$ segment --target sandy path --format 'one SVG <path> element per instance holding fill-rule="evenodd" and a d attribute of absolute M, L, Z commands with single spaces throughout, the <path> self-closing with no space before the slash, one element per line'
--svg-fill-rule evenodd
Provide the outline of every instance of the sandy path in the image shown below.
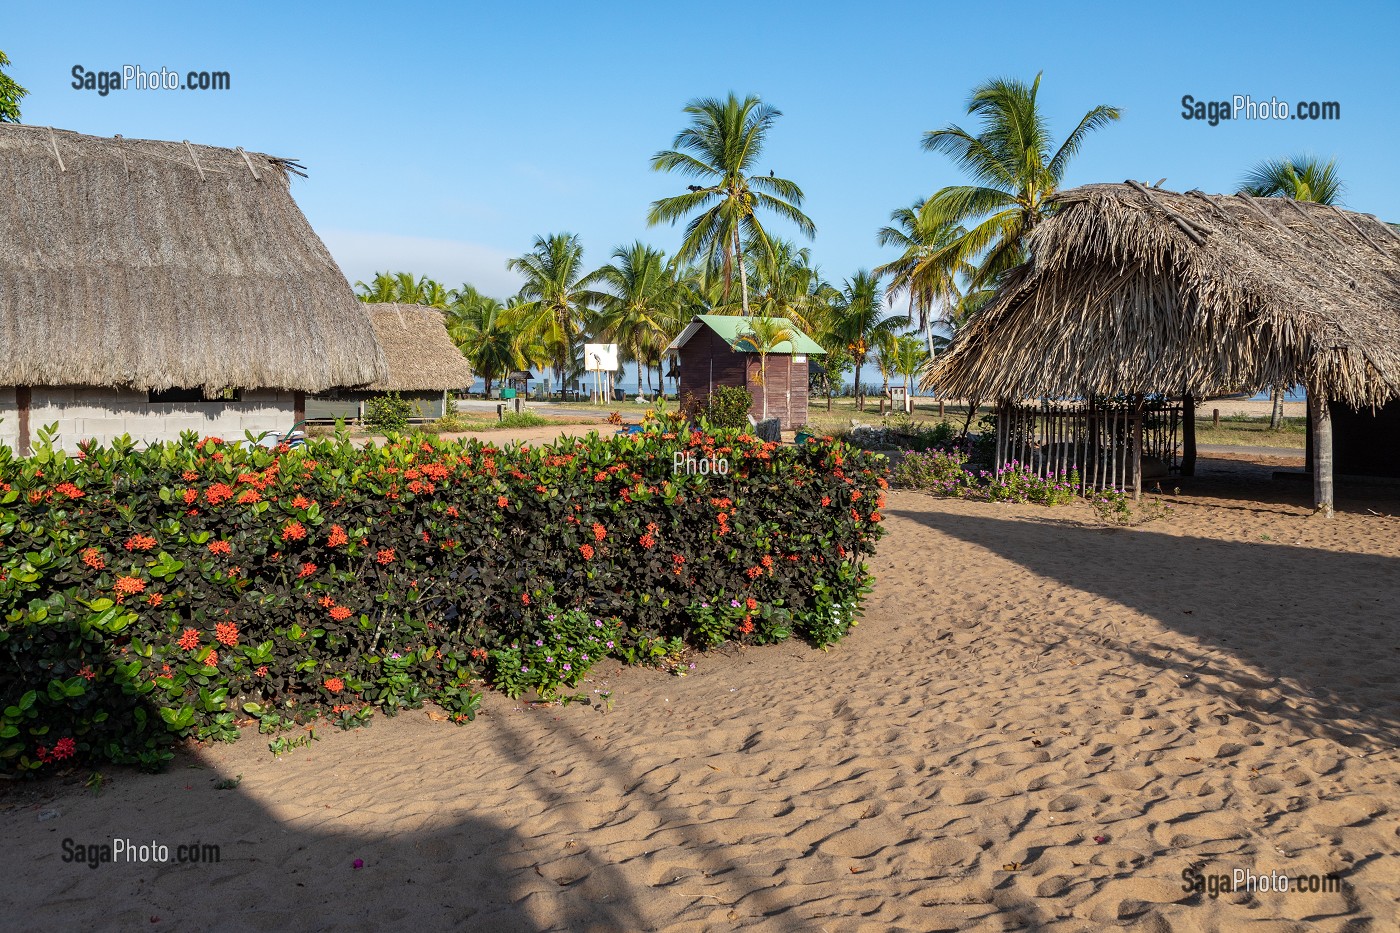
<path fill-rule="evenodd" d="M 525 709 L 492 695 L 479 722 L 457 729 L 414 712 L 271 759 L 262 736 L 198 751 L 161 776 L 116 773 L 100 797 L 58 782 L 11 790 L 0 803 L 8 929 L 257 929 L 706 930 L 739 926 L 772 930 L 1138 929 L 1145 930 L 1375 930 L 1400 928 L 1400 646 L 1396 611 L 1400 572 L 1400 502 L 1342 500 L 1343 514 L 1330 524 L 1308 517 L 1298 493 L 1240 476 L 1229 499 L 1212 498 L 1220 483 L 1196 482 L 1167 520 L 1130 530 L 1096 528 L 1086 506 L 1052 510 L 892 495 L 869 613 L 849 640 L 827 654 L 792 645 L 711 654 L 685 679 L 608 665 L 588 687 L 614 691 L 614 706 Z M 223 847 L 220 865 L 82 867 L 60 861 L 64 837 L 92 843 L 112 835 L 165 842 L 210 841 Z M 1207 872 L 1343 873 L 1348 887 L 1331 894 L 1228 894 L 1216 900 L 1182 892 L 1182 871 L 1197 863 Z M 213 790 L 216 778 L 243 775 L 237 790 Z"/>

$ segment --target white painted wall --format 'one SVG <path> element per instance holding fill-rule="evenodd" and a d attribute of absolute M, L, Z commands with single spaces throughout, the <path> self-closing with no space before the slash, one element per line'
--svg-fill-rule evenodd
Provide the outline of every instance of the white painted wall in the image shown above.
<path fill-rule="evenodd" d="M 31 444 L 37 442 L 38 429 L 57 422 L 59 431 L 54 444 L 75 452 L 79 441 L 93 439 L 104 445 L 125 434 L 140 443 L 177 439 L 182 431 L 194 431 L 203 436 L 217 436 L 229 441 L 243 438 L 245 432 L 288 431 L 294 423 L 294 393 L 271 390 L 243 390 L 241 402 L 148 403 L 146 392 L 92 387 L 33 388 L 30 417 Z M 0 390 L 0 442 L 15 447 L 17 419 L 14 415 L 14 388 Z"/>

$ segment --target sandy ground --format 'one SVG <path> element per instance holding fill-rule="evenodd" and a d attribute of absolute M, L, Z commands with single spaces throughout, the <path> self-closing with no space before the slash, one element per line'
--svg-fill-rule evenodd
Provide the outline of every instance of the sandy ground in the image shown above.
<path fill-rule="evenodd" d="M 1332 523 L 1307 515 L 1304 488 L 1266 481 L 1261 470 L 1218 462 L 1181 492 L 1169 517 L 1132 530 L 1100 527 L 1087 507 L 998 506 L 893 493 L 868 614 L 849 640 L 826 654 L 796 644 L 712 653 L 686 678 L 607 665 L 588 688 L 612 692 L 613 705 L 530 708 L 490 695 L 479 722 L 456 728 L 417 711 L 271 758 L 264 736 L 193 751 L 156 777 L 112 769 L 100 797 L 81 788 L 82 775 L 0 791 L 5 930 L 99 929 L 844 930 L 1391 930 L 1400 928 L 1400 649 L 1396 608 L 1400 585 L 1400 498 L 1342 498 Z M 219 864 L 86 866 L 63 862 L 63 839 L 96 844 L 112 837 L 221 846 Z M 1185 893 L 1183 871 L 1342 875 L 1338 893 Z M 215 790 L 216 780 L 242 775 L 236 790 Z"/>

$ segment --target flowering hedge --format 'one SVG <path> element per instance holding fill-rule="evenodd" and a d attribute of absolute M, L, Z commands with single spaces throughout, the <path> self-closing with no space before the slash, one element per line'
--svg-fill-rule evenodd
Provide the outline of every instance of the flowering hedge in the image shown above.
<path fill-rule="evenodd" d="M 603 654 L 644 662 L 684 644 L 705 647 L 730 639 L 759 644 L 795 634 L 823 647 L 843 637 L 870 582 L 862 562 L 878 541 L 885 481 L 876 461 L 839 443 L 775 447 L 743 434 L 674 433 L 663 424 L 634 437 L 567 439 L 536 448 L 441 442 L 417 436 L 366 449 L 329 439 L 277 452 L 196 438 L 140 450 L 122 442 L 72 457 L 42 447 L 24 460 L 0 450 L 0 770 L 30 772 L 57 763 L 112 761 L 160 767 L 178 739 L 232 739 L 251 716 L 268 732 L 321 716 L 348 726 L 432 699 L 461 720 L 474 715 L 482 679 L 514 693 L 571 684 Z M 673 475 L 676 454 L 728 460 L 727 475 Z"/>

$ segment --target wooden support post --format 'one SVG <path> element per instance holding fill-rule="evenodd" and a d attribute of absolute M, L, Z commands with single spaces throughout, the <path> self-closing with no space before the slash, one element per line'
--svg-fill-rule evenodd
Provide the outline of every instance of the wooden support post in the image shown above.
<path fill-rule="evenodd" d="M 941 398 L 938 403 L 938 416 L 941 421 L 945 418 L 945 403 Z"/>
<path fill-rule="evenodd" d="M 1194 396 L 1188 394 L 1183 397 L 1183 422 L 1182 426 L 1183 456 L 1181 468 L 1181 476 L 1195 476 L 1197 454 L 1196 425 L 1195 415 L 1196 403 Z"/>
<path fill-rule="evenodd" d="M 1219 429 L 1220 419 L 1220 412 L 1218 408 L 1214 408 L 1212 415 L 1213 428 Z"/>
<path fill-rule="evenodd" d="M 1308 403 L 1312 429 L 1314 506 L 1325 518 L 1331 518 L 1334 512 L 1333 449 L 1330 407 L 1326 398 L 1310 389 L 1308 393 Z"/>
<path fill-rule="evenodd" d="M 15 390 L 16 394 L 17 418 L 17 453 L 21 456 L 28 456 L 31 451 L 30 422 L 30 412 L 32 401 L 32 392 L 29 386 L 17 386 Z"/>
<path fill-rule="evenodd" d="M 294 426 L 305 421 L 306 415 L 306 392 L 293 392 L 294 410 Z"/>
<path fill-rule="evenodd" d="M 1144 413 L 1143 398 L 1139 395 L 1136 399 L 1133 418 L 1133 454 L 1131 463 L 1133 471 L 1133 498 L 1136 502 L 1141 498 L 1142 486 L 1142 454 Z"/>

